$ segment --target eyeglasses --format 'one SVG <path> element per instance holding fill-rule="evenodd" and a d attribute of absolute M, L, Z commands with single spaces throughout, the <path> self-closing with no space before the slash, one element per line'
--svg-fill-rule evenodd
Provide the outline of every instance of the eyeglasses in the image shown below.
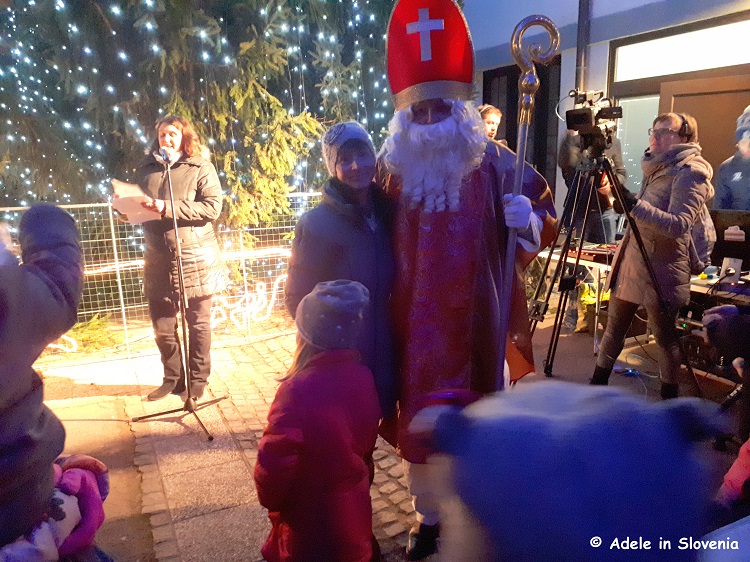
<path fill-rule="evenodd" d="M 671 129 L 659 128 L 661 129 L 648 128 L 648 136 L 662 137 L 666 136 L 671 133 L 672 134 L 679 135 L 679 131 L 676 131 Z"/>

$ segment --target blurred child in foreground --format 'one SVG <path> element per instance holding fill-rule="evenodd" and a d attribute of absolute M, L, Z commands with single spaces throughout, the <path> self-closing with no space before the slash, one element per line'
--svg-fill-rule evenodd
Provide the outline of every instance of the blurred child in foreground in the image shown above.
<path fill-rule="evenodd" d="M 108 491 L 107 467 L 95 459 L 80 455 L 55 460 L 64 448 L 65 432 L 60 420 L 43 403 L 43 382 L 32 366 L 47 345 L 60 337 L 74 324 L 83 284 L 83 265 L 78 233 L 73 218 L 56 206 L 39 204 L 29 209 L 20 220 L 19 235 L 22 264 L 10 253 L 8 236 L 0 244 L 0 476 L 0 560 L 7 561 L 58 560 L 59 556 L 71 560 L 108 560 L 107 556 L 93 547 L 95 533 L 105 518 L 102 505 Z"/>

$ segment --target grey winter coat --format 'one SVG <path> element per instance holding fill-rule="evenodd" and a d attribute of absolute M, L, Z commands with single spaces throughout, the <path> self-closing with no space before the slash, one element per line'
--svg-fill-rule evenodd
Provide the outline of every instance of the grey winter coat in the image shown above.
<path fill-rule="evenodd" d="M 171 173 L 179 235 L 181 244 L 186 296 L 192 298 L 209 296 L 222 291 L 226 286 L 226 277 L 213 224 L 221 212 L 222 200 L 221 188 L 215 168 L 209 161 L 199 157 L 183 157 L 172 165 Z M 165 213 L 161 219 L 143 223 L 146 247 L 144 269 L 144 293 L 149 300 L 171 299 L 176 301 L 179 282 L 177 270 L 176 245 L 168 187 L 166 168 L 150 154 L 136 170 L 136 181 L 146 194 L 154 198 L 166 201 Z"/>
<path fill-rule="evenodd" d="M 300 300 L 311 291 L 318 282 L 339 279 L 350 279 L 362 283 L 370 292 L 370 307 L 365 315 L 358 346 L 363 362 L 373 373 L 383 416 L 388 417 L 394 413 L 397 396 L 397 388 L 394 341 L 389 314 L 390 293 L 394 277 L 394 260 L 387 219 L 391 216 L 390 203 L 374 185 L 370 187 L 373 201 L 371 211 L 346 199 L 348 187 L 332 179 L 323 188 L 321 204 L 303 215 L 296 226 L 285 291 L 285 304 L 293 318 Z"/>
<path fill-rule="evenodd" d="M 23 266 L 12 257 L 0 265 L 0 548 L 38 525 L 49 508 L 54 482 L 52 463 L 63 450 L 65 434 L 61 421 L 43 404 L 43 387 L 41 378 L 31 367 L 47 345 L 57 339 L 74 324 L 83 284 L 83 261 L 76 227 L 72 217 L 60 209 L 49 205 L 35 205 L 22 217 L 19 236 L 22 252 Z"/>
<path fill-rule="evenodd" d="M 674 307 L 682 306 L 690 300 L 690 256 L 692 240 L 690 231 L 708 199 L 713 196 L 714 190 L 711 183 L 712 169 L 709 163 L 702 158 L 700 146 L 695 143 L 675 145 L 664 153 L 654 156 L 647 151 L 641 163 L 644 176 L 638 202 L 632 209 L 631 214 L 643 238 L 646 253 L 653 267 L 664 299 Z M 642 304 L 657 304 L 656 294 L 636 241 L 629 227 L 615 256 L 607 285 L 614 287 L 614 296 L 630 302 Z"/>

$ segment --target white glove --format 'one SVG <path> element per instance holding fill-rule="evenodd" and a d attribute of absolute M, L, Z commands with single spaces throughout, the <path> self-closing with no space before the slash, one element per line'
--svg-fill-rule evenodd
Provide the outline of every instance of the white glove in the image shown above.
<path fill-rule="evenodd" d="M 703 314 L 702 319 L 703 327 L 707 326 L 714 321 L 736 316 L 739 314 L 738 308 L 734 305 L 722 305 L 707 309 Z"/>
<path fill-rule="evenodd" d="M 528 197 L 522 195 L 514 196 L 510 194 L 503 195 L 504 207 L 504 212 L 506 225 L 510 228 L 514 228 L 524 230 L 529 227 L 532 211 L 532 207 L 531 202 Z"/>

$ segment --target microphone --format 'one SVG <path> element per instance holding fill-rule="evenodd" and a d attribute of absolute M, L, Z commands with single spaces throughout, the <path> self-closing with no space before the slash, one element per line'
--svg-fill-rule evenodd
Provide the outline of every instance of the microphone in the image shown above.
<path fill-rule="evenodd" d="M 161 156 L 164 161 L 165 164 L 169 166 L 171 164 L 169 152 L 168 152 L 166 147 L 162 147 L 159 151 L 159 155 Z"/>

